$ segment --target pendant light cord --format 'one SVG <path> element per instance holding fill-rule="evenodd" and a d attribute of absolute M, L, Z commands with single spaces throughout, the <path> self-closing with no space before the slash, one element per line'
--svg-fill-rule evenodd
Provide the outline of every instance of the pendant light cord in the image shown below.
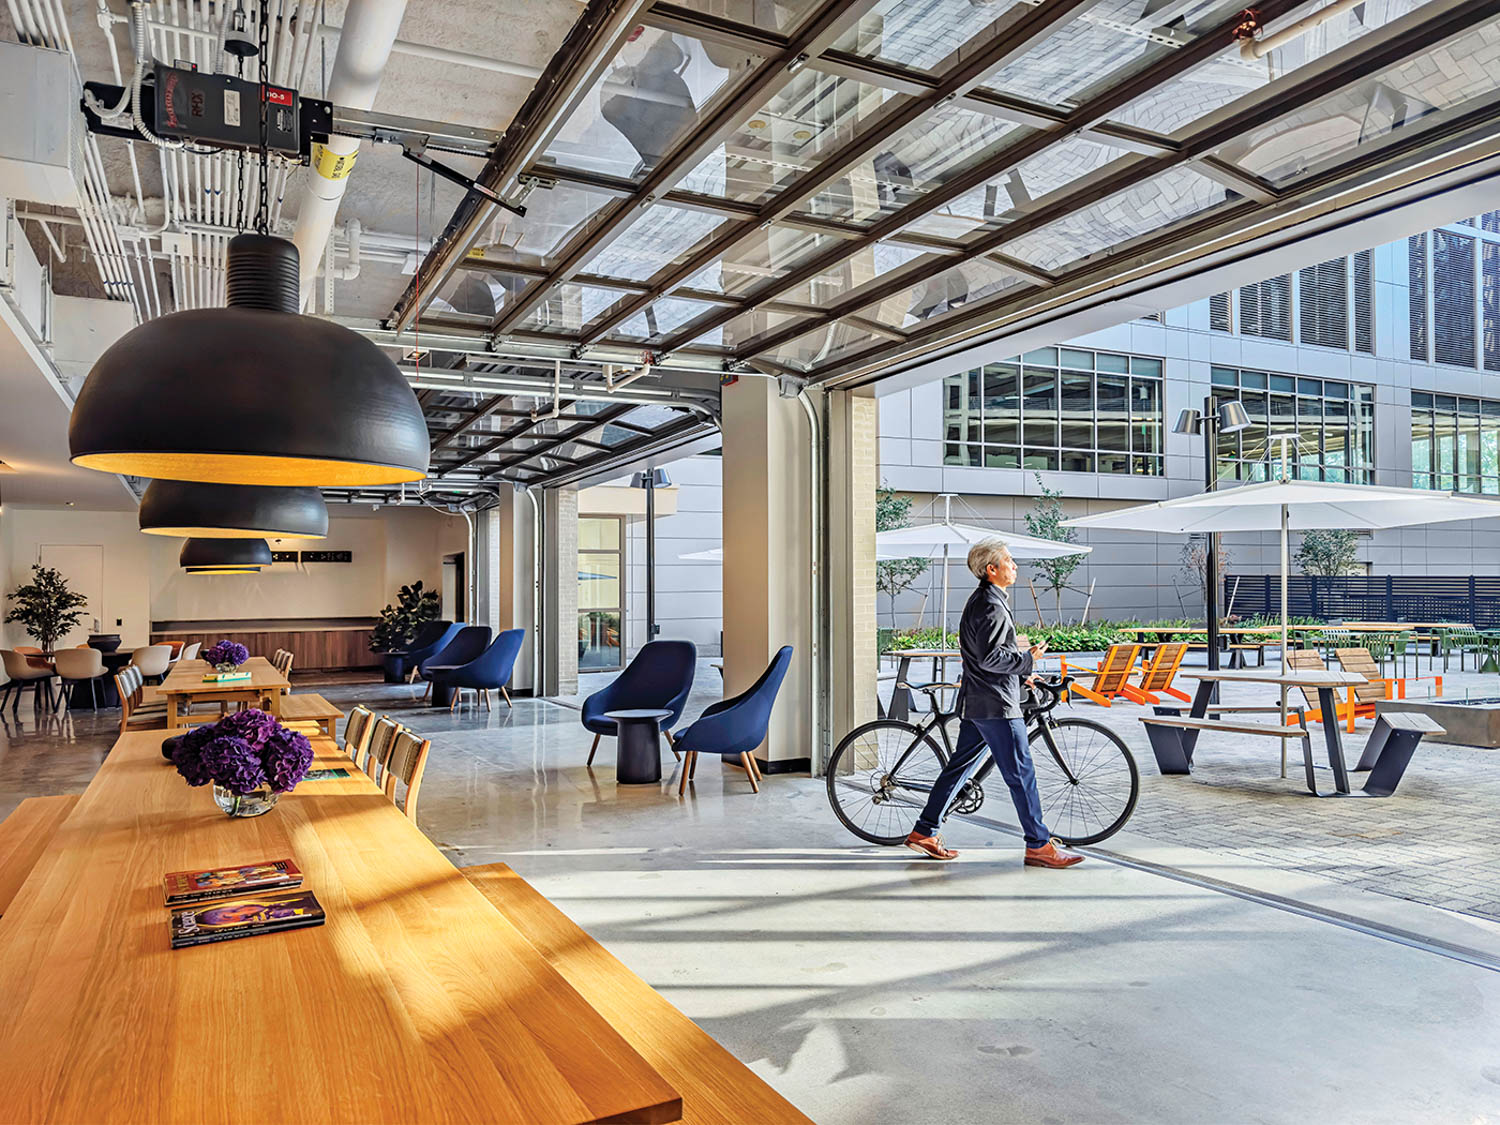
<path fill-rule="evenodd" d="M 420 336 L 420 318 L 422 306 L 421 297 L 421 269 L 422 255 L 420 244 L 421 166 L 417 166 L 415 176 L 416 192 L 415 203 L 415 214 L 416 228 L 414 236 L 415 270 L 415 304 L 416 312 L 414 324 L 414 357 L 419 372 L 421 367 Z"/>
<path fill-rule="evenodd" d="M 269 76 L 267 59 L 269 18 L 267 0 L 260 0 L 259 13 L 260 139 L 260 162 L 261 170 L 256 227 L 257 233 L 264 235 L 269 233 L 269 212 L 268 195 L 269 161 L 268 145 L 269 115 Z"/>

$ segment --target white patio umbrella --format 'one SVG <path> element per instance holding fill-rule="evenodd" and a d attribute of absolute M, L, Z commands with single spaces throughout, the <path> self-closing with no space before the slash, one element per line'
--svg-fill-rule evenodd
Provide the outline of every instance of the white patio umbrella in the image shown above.
<path fill-rule="evenodd" d="M 1286 448 L 1296 435 L 1278 435 L 1270 440 L 1283 443 L 1281 480 L 1245 485 L 1065 521 L 1066 526 L 1179 533 L 1280 530 L 1282 672 L 1286 670 L 1287 643 L 1287 587 L 1289 571 L 1289 531 L 1315 529 L 1378 529 L 1449 521 L 1500 518 L 1500 501 L 1431 490 L 1317 482 L 1289 479 Z"/>
<path fill-rule="evenodd" d="M 943 558 L 943 568 L 941 647 L 946 647 L 946 629 L 949 587 L 948 572 L 950 553 L 955 546 L 966 554 L 970 546 L 987 539 L 997 539 L 1003 542 L 1016 559 L 1044 559 L 1091 552 L 1088 546 L 1040 538 L 1009 531 L 1004 531 L 951 522 L 946 513 L 943 522 L 878 532 L 876 536 L 877 558 Z"/>

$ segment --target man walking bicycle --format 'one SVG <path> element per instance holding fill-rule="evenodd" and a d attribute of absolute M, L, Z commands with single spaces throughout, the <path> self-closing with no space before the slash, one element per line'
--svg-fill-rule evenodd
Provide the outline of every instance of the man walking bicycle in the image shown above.
<path fill-rule="evenodd" d="M 1060 869 L 1083 861 L 1083 856 L 1063 852 L 1051 838 L 1043 819 L 1021 706 L 1023 680 L 1032 674 L 1035 662 L 1047 651 L 1044 643 L 1020 648 L 1005 590 L 1015 583 L 1016 566 L 1002 540 L 989 538 L 971 548 L 966 563 L 980 583 L 963 610 L 959 634 L 963 673 L 958 696 L 958 711 L 961 723 L 955 751 L 934 782 L 927 802 L 905 846 L 933 860 L 954 860 L 960 853 L 946 847 L 937 832 L 959 790 L 979 766 L 987 748 L 1009 788 L 1025 836 L 1025 865 Z"/>

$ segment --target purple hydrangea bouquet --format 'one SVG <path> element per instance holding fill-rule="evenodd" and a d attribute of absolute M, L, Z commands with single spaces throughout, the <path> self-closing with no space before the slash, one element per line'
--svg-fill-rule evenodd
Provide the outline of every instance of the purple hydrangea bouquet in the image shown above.
<path fill-rule="evenodd" d="M 281 793 L 292 790 L 306 775 L 314 756 L 308 737 L 282 726 L 271 713 L 251 709 L 230 714 L 216 723 L 197 726 L 177 738 L 169 739 L 164 749 L 179 772 L 194 787 L 212 784 L 215 802 L 230 816 L 257 816 L 272 809 Z"/>
<path fill-rule="evenodd" d="M 244 645 L 222 638 L 219 642 L 204 650 L 201 654 L 202 659 L 221 672 L 232 672 L 249 659 L 249 651 Z"/>

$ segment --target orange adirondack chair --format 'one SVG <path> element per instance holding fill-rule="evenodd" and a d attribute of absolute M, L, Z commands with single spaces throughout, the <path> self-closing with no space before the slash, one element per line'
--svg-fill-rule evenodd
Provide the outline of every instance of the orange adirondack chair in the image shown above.
<path fill-rule="evenodd" d="M 1129 677 L 1134 671 L 1141 647 L 1139 644 L 1118 644 L 1110 647 L 1099 665 L 1093 669 L 1079 664 L 1071 667 L 1094 673 L 1093 683 L 1086 686 L 1076 680 L 1068 686 L 1068 692 L 1075 692 L 1096 703 L 1108 707 L 1114 698 L 1123 696 L 1133 702 L 1144 703 L 1148 700 L 1137 688 L 1129 683 Z M 1066 659 L 1062 663 L 1062 671 L 1065 676 L 1070 666 Z"/>
<path fill-rule="evenodd" d="M 1183 702 L 1192 703 L 1192 697 L 1171 685 L 1189 647 L 1185 641 L 1159 644 L 1150 660 L 1143 665 L 1137 689 L 1147 702 L 1154 704 L 1158 703 L 1157 693 L 1169 695 Z"/>

